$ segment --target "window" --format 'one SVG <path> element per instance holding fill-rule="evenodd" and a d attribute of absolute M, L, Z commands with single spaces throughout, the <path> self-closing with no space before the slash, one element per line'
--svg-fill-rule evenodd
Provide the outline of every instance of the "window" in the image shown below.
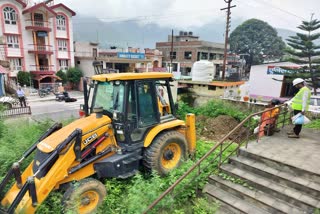
<path fill-rule="evenodd" d="M 65 17 L 61 15 L 57 15 L 56 19 L 57 29 L 58 30 L 60 30 L 65 31 L 66 29 L 66 19 Z"/>
<path fill-rule="evenodd" d="M 172 59 L 176 59 L 176 52 L 170 52 L 170 59 L 172 56 Z"/>
<path fill-rule="evenodd" d="M 21 59 L 19 58 L 14 58 L 10 59 L 10 69 L 12 70 L 21 71 L 22 69 Z"/>
<path fill-rule="evenodd" d="M 97 48 L 93 48 L 93 57 L 97 57 Z"/>
<path fill-rule="evenodd" d="M 18 36 L 14 35 L 8 35 L 7 38 L 7 47 L 10 48 L 19 48 L 19 40 Z"/>
<path fill-rule="evenodd" d="M 61 70 L 67 70 L 68 68 L 68 60 L 59 60 L 60 71 Z"/>
<path fill-rule="evenodd" d="M 140 127 L 144 127 L 152 125 L 156 123 L 157 122 L 157 118 L 158 112 L 156 112 L 156 108 L 155 107 L 156 103 L 154 102 L 154 98 L 151 94 L 155 94 L 152 82 L 142 82 L 138 84 L 138 101 L 139 117 L 138 122 L 139 120 L 139 125 Z"/>
<path fill-rule="evenodd" d="M 206 60 L 208 59 L 208 53 L 204 52 L 202 52 L 201 57 L 201 59 Z"/>
<path fill-rule="evenodd" d="M 123 112 L 124 96 L 124 82 L 116 81 L 114 82 L 100 82 L 97 86 L 95 95 L 94 99 L 94 103 L 93 107 L 103 107 L 103 110 L 107 112 L 110 116 L 115 111 Z"/>
<path fill-rule="evenodd" d="M 67 40 L 63 40 L 59 39 L 57 40 L 58 44 L 58 50 L 61 51 L 67 51 Z"/>
<path fill-rule="evenodd" d="M 188 51 L 184 52 L 184 58 L 187 59 L 191 59 L 192 57 L 192 52 L 191 51 Z"/>
<path fill-rule="evenodd" d="M 215 60 L 216 58 L 216 54 L 212 53 L 210 53 L 209 56 L 209 60 Z"/>
<path fill-rule="evenodd" d="M 15 10 L 13 8 L 9 7 L 5 7 L 3 10 L 5 23 L 6 24 L 16 25 L 17 19 L 17 14 Z"/>

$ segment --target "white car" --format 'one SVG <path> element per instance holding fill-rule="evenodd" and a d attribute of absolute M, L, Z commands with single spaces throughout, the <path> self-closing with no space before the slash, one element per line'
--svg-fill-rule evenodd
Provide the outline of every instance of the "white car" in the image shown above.
<path fill-rule="evenodd" d="M 6 109 L 10 109 L 15 105 L 19 104 L 19 101 L 16 99 L 12 97 L 4 96 L 2 97 L 0 97 L 0 105 L 2 104 Z"/>
<path fill-rule="evenodd" d="M 309 111 L 316 114 L 320 114 L 320 96 L 318 96 L 312 95 L 310 99 L 309 107 Z"/>

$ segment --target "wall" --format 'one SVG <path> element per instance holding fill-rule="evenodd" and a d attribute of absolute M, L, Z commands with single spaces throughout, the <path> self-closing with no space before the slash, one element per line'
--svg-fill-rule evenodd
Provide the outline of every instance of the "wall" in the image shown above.
<path fill-rule="evenodd" d="M 94 75 L 94 69 L 92 65 L 93 60 L 91 59 L 75 59 L 75 67 L 77 67 L 81 69 L 83 73 L 83 76 L 86 77 L 90 77 Z M 77 61 L 80 61 L 80 64 L 77 63 Z"/>
<path fill-rule="evenodd" d="M 296 64 L 288 62 L 284 62 L 280 63 L 273 63 L 260 65 L 252 66 L 251 68 L 249 80 L 249 96 L 261 96 L 276 97 L 280 97 L 280 95 L 282 87 L 283 75 L 269 75 L 267 74 L 267 70 L 268 66 L 297 66 Z M 281 81 L 279 81 L 273 80 L 272 78 L 274 78 Z"/>

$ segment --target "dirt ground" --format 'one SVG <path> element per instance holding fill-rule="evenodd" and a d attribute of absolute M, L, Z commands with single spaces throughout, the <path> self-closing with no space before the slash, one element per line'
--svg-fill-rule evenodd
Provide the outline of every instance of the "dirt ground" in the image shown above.
<path fill-rule="evenodd" d="M 227 134 L 236 127 L 239 123 L 237 120 L 232 117 L 225 115 L 221 115 L 215 118 L 210 118 L 203 116 L 197 116 L 196 120 L 197 132 L 198 136 L 200 136 L 200 139 L 211 140 L 216 141 L 220 140 Z M 240 139 L 246 138 L 247 130 L 243 127 L 228 138 L 230 139 L 228 140 L 233 140 L 238 141 L 239 139 L 237 139 L 239 134 L 241 135 Z"/>

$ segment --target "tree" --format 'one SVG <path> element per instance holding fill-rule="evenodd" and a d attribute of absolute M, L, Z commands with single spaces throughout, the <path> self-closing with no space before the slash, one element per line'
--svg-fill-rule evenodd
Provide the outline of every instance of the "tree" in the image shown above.
<path fill-rule="evenodd" d="M 276 30 L 266 22 L 256 19 L 251 19 L 246 21 L 239 26 L 231 33 L 230 38 L 230 50 L 237 54 L 247 54 L 248 56 L 247 63 L 250 69 L 252 64 L 262 64 L 264 57 L 273 58 L 281 58 L 283 55 L 283 51 L 285 47 L 285 44 L 282 40 L 277 34 Z"/>
<path fill-rule="evenodd" d="M 74 68 L 69 68 L 67 71 L 67 78 L 70 83 L 72 83 L 73 86 L 79 83 L 82 76 L 83 76 L 82 72 L 79 68 L 73 67 Z"/>
<path fill-rule="evenodd" d="M 292 56 L 288 59 L 292 62 L 302 65 L 299 73 L 292 75 L 292 78 L 300 77 L 305 78 L 307 82 L 311 83 L 314 89 L 314 93 L 317 94 L 316 89 L 320 87 L 320 66 L 319 68 L 320 60 L 320 45 L 315 45 L 315 40 L 320 39 L 320 33 L 312 33 L 320 28 L 320 21 L 311 17 L 311 21 L 302 21 L 302 24 L 298 26 L 298 28 L 306 33 L 298 33 L 294 36 L 290 36 L 287 40 L 290 47 L 285 50 Z"/>
<path fill-rule="evenodd" d="M 68 80 L 66 72 L 62 71 L 64 70 L 59 70 L 56 74 L 57 76 L 61 78 L 63 84 L 67 83 Z"/>
<path fill-rule="evenodd" d="M 25 71 L 19 71 L 17 75 L 17 79 L 19 84 L 21 85 L 19 86 L 25 86 L 23 85 L 30 86 L 31 78 L 31 76 L 29 72 Z"/>

